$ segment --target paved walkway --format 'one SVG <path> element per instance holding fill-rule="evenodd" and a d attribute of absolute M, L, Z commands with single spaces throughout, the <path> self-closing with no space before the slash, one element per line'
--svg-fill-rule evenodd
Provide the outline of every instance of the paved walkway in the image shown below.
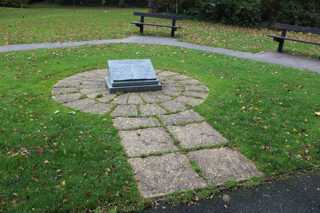
<path fill-rule="evenodd" d="M 85 45 L 95 45 L 118 44 L 124 43 L 145 44 L 152 44 L 165 45 L 185 48 L 226 55 L 244 59 L 259 61 L 267 63 L 276 64 L 294 68 L 303 69 L 315 72 L 320 73 L 320 60 L 284 54 L 275 53 L 271 52 L 259 53 L 253 53 L 237 51 L 227 49 L 210 47 L 201 45 L 197 45 L 185 42 L 182 42 L 175 39 L 169 38 L 156 37 L 140 36 L 132 36 L 132 37 L 121 39 L 99 40 L 74 42 L 52 43 L 26 44 L 18 45 L 14 45 L 0 46 L 0 52 L 21 51 L 40 49 L 56 48 L 77 47 Z"/>
<path fill-rule="evenodd" d="M 219 132 L 212 127 L 199 114 L 191 109 L 202 103 L 208 96 L 208 88 L 195 79 L 169 71 L 157 71 L 163 87 L 161 91 L 137 93 L 130 93 L 110 94 L 106 88 L 104 79 L 107 74 L 105 70 L 95 70 L 74 75 L 58 82 L 53 89 L 53 98 L 57 101 L 66 106 L 83 112 L 101 114 L 110 113 L 113 119 L 113 124 L 119 131 L 120 138 L 134 172 L 141 195 L 145 198 L 153 198 L 179 191 L 203 188 L 212 185 L 221 185 L 230 180 L 239 181 L 246 180 L 252 177 L 262 175 L 256 168 L 254 164 L 237 151 L 224 147 L 228 142 Z"/>
<path fill-rule="evenodd" d="M 215 196 L 213 199 L 207 200 L 202 200 L 199 202 L 192 205 L 182 204 L 174 206 L 166 205 L 165 203 L 157 204 L 154 208 L 143 211 L 145 213 L 320 213 L 320 172 L 310 175 L 291 176 L 288 180 L 282 180 L 252 188 L 243 188 L 230 192 L 224 192 L 228 195 Z"/>

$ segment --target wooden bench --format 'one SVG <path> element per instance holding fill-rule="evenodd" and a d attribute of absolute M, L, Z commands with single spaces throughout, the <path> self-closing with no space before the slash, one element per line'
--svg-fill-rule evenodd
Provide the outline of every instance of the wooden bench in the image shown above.
<path fill-rule="evenodd" d="M 279 53 L 283 52 L 284 44 L 285 41 L 287 40 L 291 41 L 304 43 L 314 45 L 319 45 L 320 47 L 320 43 L 318 42 L 314 42 L 302 40 L 301 39 L 291 38 L 287 37 L 287 32 L 290 31 L 295 32 L 299 32 L 315 34 L 320 35 L 320 30 L 319 28 L 305 27 L 301 27 L 301 26 L 285 24 L 278 23 L 274 25 L 274 29 L 282 31 L 280 35 L 267 35 L 272 38 L 273 38 L 273 40 L 279 43 L 278 50 Z"/>
<path fill-rule="evenodd" d="M 148 13 L 138 12 L 134 12 L 134 16 L 140 16 L 140 21 L 138 21 L 131 23 L 140 28 L 140 33 L 143 34 L 144 30 L 144 26 L 163 27 L 167 28 L 171 28 L 171 37 L 174 37 L 175 35 L 175 31 L 176 31 L 182 27 L 180 27 L 176 26 L 176 21 L 182 19 L 182 18 L 175 15 L 164 14 L 156 13 Z M 162 19 L 170 19 L 172 20 L 172 24 L 170 25 L 165 25 L 150 23 L 145 23 L 145 17 L 159 18 Z"/>

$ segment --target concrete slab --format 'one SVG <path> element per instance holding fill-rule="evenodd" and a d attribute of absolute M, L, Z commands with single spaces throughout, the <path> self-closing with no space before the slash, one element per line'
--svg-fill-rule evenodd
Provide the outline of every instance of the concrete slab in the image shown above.
<path fill-rule="evenodd" d="M 216 185 L 221 185 L 229 181 L 241 181 L 249 179 L 253 177 L 256 177 L 264 175 L 258 171 L 253 162 L 250 161 L 237 151 L 232 150 L 228 148 L 221 148 L 219 149 L 211 149 L 195 151 L 188 154 L 188 158 L 196 162 L 200 168 L 202 173 L 207 180 Z"/>
<path fill-rule="evenodd" d="M 161 128 L 150 128 L 146 129 L 143 129 L 127 131 L 120 131 L 121 142 L 124 146 L 125 150 L 129 157 L 135 157 L 144 156 L 152 154 L 172 151 L 176 151 L 177 149 L 172 140 L 170 136 L 165 129 Z"/>
<path fill-rule="evenodd" d="M 133 118 L 119 117 L 112 120 L 115 127 L 119 130 L 128 130 L 145 128 L 158 127 L 160 126 L 160 122 L 155 118 L 150 117 L 148 118 Z"/>
<path fill-rule="evenodd" d="M 199 122 L 204 120 L 204 118 L 197 113 L 191 110 L 186 111 L 175 114 L 167 115 L 162 115 L 161 114 L 160 119 L 165 126 L 180 125 L 184 125 L 190 123 Z"/>
<path fill-rule="evenodd" d="M 138 116 L 138 109 L 136 105 L 118 105 L 114 110 L 111 115 L 113 116 L 111 117 L 134 117 Z"/>
<path fill-rule="evenodd" d="M 166 114 L 166 111 L 158 105 L 156 104 L 147 104 L 143 105 L 140 105 L 139 108 L 140 112 L 142 116 L 152 116 Z"/>
<path fill-rule="evenodd" d="M 164 108 L 167 111 L 171 113 L 182 112 L 180 111 L 185 111 L 187 108 L 184 104 L 173 100 L 174 101 L 171 101 L 160 103 L 160 106 Z"/>
<path fill-rule="evenodd" d="M 205 122 L 201 122 L 203 123 L 199 123 L 189 124 L 185 126 L 169 126 L 168 129 L 170 132 L 179 143 L 179 145 L 183 148 L 189 149 L 194 148 L 209 146 L 218 145 L 222 145 L 227 143 L 227 140 L 217 131 L 213 128 L 207 123 Z"/>
<path fill-rule="evenodd" d="M 139 189 L 141 193 L 144 198 L 151 198 L 163 196 L 178 191 L 189 190 L 206 187 L 207 185 L 205 181 L 195 172 L 193 171 L 189 162 L 186 156 L 177 153 L 167 154 L 168 155 L 150 157 L 144 158 L 139 158 L 129 159 L 129 161 L 134 170 Z"/>

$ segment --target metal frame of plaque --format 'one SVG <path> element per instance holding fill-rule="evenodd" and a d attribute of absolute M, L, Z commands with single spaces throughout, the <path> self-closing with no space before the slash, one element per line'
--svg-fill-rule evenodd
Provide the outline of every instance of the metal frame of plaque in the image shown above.
<path fill-rule="evenodd" d="M 148 91 L 152 91 L 161 90 L 162 88 L 161 84 L 156 74 L 150 59 L 144 59 L 142 60 L 110 60 L 107 62 L 108 74 L 106 78 L 106 83 L 107 87 L 111 93 L 120 92 L 133 92 Z"/>

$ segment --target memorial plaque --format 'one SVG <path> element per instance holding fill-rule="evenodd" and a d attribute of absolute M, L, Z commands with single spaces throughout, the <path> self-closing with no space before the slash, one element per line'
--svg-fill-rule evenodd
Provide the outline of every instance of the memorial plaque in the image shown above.
<path fill-rule="evenodd" d="M 148 58 L 143 60 L 112 60 L 108 61 L 108 75 L 106 78 L 106 83 L 110 93 L 119 92 L 129 92 L 146 91 L 150 91 L 159 90 L 162 88 L 159 80 L 158 79 L 151 62 Z"/>

